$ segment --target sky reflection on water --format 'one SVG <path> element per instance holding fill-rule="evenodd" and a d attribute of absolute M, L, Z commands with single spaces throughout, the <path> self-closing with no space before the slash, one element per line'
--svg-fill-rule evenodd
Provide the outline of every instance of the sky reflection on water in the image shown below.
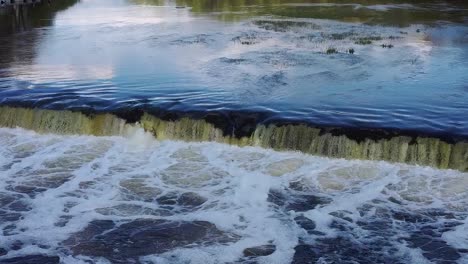
<path fill-rule="evenodd" d="M 156 108 L 181 111 L 222 111 L 226 110 L 265 111 L 272 114 L 272 118 L 291 119 L 328 125 L 396 128 L 468 136 L 468 85 L 468 49 L 467 4 L 462 2 L 431 1 L 404 3 L 400 1 L 348 1 L 335 4 L 329 1 L 112 1 L 66 1 L 67 5 L 37 8 L 41 12 L 27 12 L 22 29 L 3 13 L 0 42 L 0 104 L 26 104 L 49 108 L 89 108 L 97 110 L 110 110 L 123 107 Z"/>

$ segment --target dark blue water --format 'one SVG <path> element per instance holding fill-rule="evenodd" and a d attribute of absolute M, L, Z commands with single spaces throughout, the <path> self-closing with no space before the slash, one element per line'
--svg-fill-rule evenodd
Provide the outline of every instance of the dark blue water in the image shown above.
<path fill-rule="evenodd" d="M 235 1 L 226 1 L 224 5 L 215 1 L 72 1 L 53 12 L 42 6 L 36 14 L 33 7 L 23 18 L 23 22 L 12 22 L 3 9 L 0 43 L 0 104 L 21 105 L 59 109 L 89 109 L 100 111 L 136 108 L 144 110 L 159 109 L 188 112 L 233 111 L 262 112 L 271 119 L 296 120 L 324 125 L 413 130 L 428 133 L 468 136 L 468 6 L 461 2 L 430 1 L 424 4 L 381 1 L 351 1 L 345 4 L 321 3 L 310 1 L 291 1 L 241 4 Z"/>

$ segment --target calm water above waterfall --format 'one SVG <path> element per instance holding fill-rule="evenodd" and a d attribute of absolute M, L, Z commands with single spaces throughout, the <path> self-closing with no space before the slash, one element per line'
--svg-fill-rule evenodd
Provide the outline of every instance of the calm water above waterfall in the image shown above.
<path fill-rule="evenodd" d="M 0 7 L 0 263 L 42 263 L 85 264 L 132 263 L 216 264 L 220 263 L 415 264 L 468 264 L 468 5 L 467 1 L 353 0 L 55 0 L 32 6 Z"/>
<path fill-rule="evenodd" d="M 147 1 L 102 0 L 98 1 L 65 1 L 26 12 L 20 20 L 2 15 L 0 46 L 0 104 L 28 105 L 60 109 L 64 108 L 106 110 L 118 108 L 164 109 L 172 111 L 210 111 L 241 110 L 266 113 L 269 118 L 292 119 L 318 124 L 346 126 L 397 128 L 427 132 L 468 136 L 468 22 L 468 5 L 463 1 L 337 1 L 194 1 Z M 46 10 L 58 10 L 52 14 Z"/>

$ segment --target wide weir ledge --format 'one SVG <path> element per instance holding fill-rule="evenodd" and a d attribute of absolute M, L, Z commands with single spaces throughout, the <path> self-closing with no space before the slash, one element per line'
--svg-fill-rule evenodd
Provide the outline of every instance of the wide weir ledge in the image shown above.
<path fill-rule="evenodd" d="M 69 134 L 104 136 L 125 135 L 128 128 L 137 124 L 160 140 L 210 141 L 242 146 L 256 146 L 278 150 L 292 150 L 326 157 L 367 160 L 380 160 L 430 166 L 443 169 L 454 169 L 468 172 L 468 142 L 466 138 L 425 134 L 414 131 L 403 131 L 388 129 L 329 127 L 284 120 L 269 120 L 266 113 L 214 112 L 205 113 L 197 112 L 174 112 L 161 110 L 145 111 L 136 109 L 118 110 L 107 113 L 101 113 L 90 111 L 52 110 L 22 107 L 0 106 L 0 127 L 19 127 L 36 131 L 40 133 Z"/>

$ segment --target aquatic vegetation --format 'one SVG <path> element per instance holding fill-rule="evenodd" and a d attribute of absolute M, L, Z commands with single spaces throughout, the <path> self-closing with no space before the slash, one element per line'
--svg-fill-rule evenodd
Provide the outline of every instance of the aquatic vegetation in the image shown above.
<path fill-rule="evenodd" d="M 208 34 L 199 34 L 198 35 L 190 36 L 172 41 L 171 40 L 171 44 L 177 45 L 181 45 L 200 44 L 208 44 L 209 42 L 213 42 L 212 38 L 211 40 Z"/>
<path fill-rule="evenodd" d="M 332 47 L 331 47 L 326 50 L 326 54 L 333 54 L 338 53 L 338 50 L 336 48 Z"/>
<path fill-rule="evenodd" d="M 401 36 L 395 36 L 391 35 L 387 38 L 391 40 L 403 39 L 403 37 Z"/>
<path fill-rule="evenodd" d="M 224 62 L 222 63 L 233 64 L 237 64 L 235 65 L 241 64 L 247 62 L 247 60 L 246 59 L 234 58 L 229 58 L 224 57 L 220 58 L 220 61 Z"/>
<path fill-rule="evenodd" d="M 253 22 L 253 24 L 263 29 L 278 32 L 287 32 L 295 29 L 298 30 L 317 30 L 321 29 L 321 26 L 311 22 L 298 21 L 290 20 L 257 20 Z"/>
<path fill-rule="evenodd" d="M 369 36 L 367 37 L 362 37 L 358 38 L 355 40 L 355 44 L 362 45 L 369 45 L 373 43 L 373 41 L 378 41 L 382 40 L 382 37 L 378 36 Z"/>
<path fill-rule="evenodd" d="M 242 35 L 232 38 L 232 42 L 233 41 L 242 45 L 253 45 L 258 43 L 266 39 L 268 37 L 263 36 L 260 34 L 256 32 L 250 32 L 246 33 L 243 33 Z"/>
<path fill-rule="evenodd" d="M 136 122 L 156 138 L 162 140 L 204 141 L 217 142 L 243 146 L 258 146 L 280 150 L 296 150 L 306 153 L 330 157 L 371 160 L 381 160 L 433 166 L 440 168 L 448 168 L 468 171 L 468 142 L 463 141 L 455 142 L 448 142 L 441 139 L 424 136 L 388 135 L 383 132 L 375 132 L 371 130 L 365 133 L 361 129 L 359 132 L 334 130 L 323 128 L 312 127 L 305 124 L 275 125 L 250 124 L 246 122 L 245 127 L 238 127 L 237 130 L 223 131 L 220 126 L 227 125 L 225 120 L 212 121 L 213 123 L 203 119 L 194 119 L 187 117 L 167 120 L 145 113 Z M 0 127 L 14 127 L 18 126 L 44 133 L 99 135 L 126 135 L 133 125 L 118 117 L 111 114 L 97 114 L 90 116 L 77 112 L 4 107 L 0 107 Z"/>
<path fill-rule="evenodd" d="M 328 39 L 337 40 L 344 40 L 353 36 L 357 35 L 357 33 L 353 31 L 348 31 L 350 32 L 343 32 L 337 33 L 327 34 L 323 32 L 322 31 L 321 36 Z"/>
<path fill-rule="evenodd" d="M 356 41 L 355 40 L 355 44 L 362 45 L 368 45 L 372 44 L 372 41 L 370 40 L 364 39 L 360 39 Z"/>

